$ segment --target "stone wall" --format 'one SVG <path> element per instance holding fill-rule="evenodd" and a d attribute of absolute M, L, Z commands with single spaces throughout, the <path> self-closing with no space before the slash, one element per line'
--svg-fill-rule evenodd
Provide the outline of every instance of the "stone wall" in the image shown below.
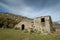
<path fill-rule="evenodd" d="M 44 33 L 49 33 L 53 31 L 52 23 L 51 18 L 50 16 L 40 16 L 42 17 L 38 17 L 34 19 L 34 25 L 36 30 L 41 32 Z"/>
<path fill-rule="evenodd" d="M 51 17 L 49 16 L 40 16 L 42 17 L 38 17 L 33 20 L 23 20 L 15 26 L 15 28 L 19 28 L 21 30 L 26 30 L 24 29 L 30 30 L 32 27 L 35 31 L 36 30 L 42 33 L 51 33 L 53 30 Z"/>
<path fill-rule="evenodd" d="M 32 28 L 32 23 L 33 25 L 32 20 L 22 20 L 21 22 L 16 25 L 15 24 L 15 28 L 17 28 L 21 30 L 30 30 L 28 29 Z"/>

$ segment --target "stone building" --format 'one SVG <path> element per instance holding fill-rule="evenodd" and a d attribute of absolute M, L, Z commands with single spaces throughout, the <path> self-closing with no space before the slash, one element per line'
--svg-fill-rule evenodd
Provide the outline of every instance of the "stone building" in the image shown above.
<path fill-rule="evenodd" d="M 26 20 L 23 20 L 16 25 L 15 24 L 15 28 L 22 30 L 27 30 L 25 29 L 30 30 L 28 29 L 32 28 L 32 24 L 33 26 L 32 21 L 33 20 L 24 19 Z"/>
<path fill-rule="evenodd" d="M 36 30 L 42 33 L 51 33 L 53 30 L 51 17 L 49 16 L 40 16 L 42 17 L 37 17 L 33 20 L 24 20 L 19 23 L 15 26 L 15 28 L 19 28 L 21 30 L 26 30 L 24 29 L 30 30 L 32 27 L 35 31 Z"/>
<path fill-rule="evenodd" d="M 33 29 L 37 29 L 36 30 L 41 32 L 42 33 L 49 33 L 53 31 L 52 22 L 51 17 L 49 16 L 40 16 L 42 17 L 38 17 L 34 19 L 34 24 L 35 28 Z"/>

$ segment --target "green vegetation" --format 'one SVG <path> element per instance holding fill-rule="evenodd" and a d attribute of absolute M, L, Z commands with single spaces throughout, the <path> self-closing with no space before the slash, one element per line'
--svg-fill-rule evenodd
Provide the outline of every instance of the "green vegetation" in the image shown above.
<path fill-rule="evenodd" d="M 15 25 L 23 20 L 28 19 L 29 20 L 33 20 L 26 17 L 19 15 L 21 16 L 17 15 L 16 15 L 9 13 L 5 12 L 7 13 L 2 12 L 2 14 L 0 11 L 0 28 L 14 28 Z"/>
<path fill-rule="evenodd" d="M 0 17 L 0 28 L 3 28 L 1 27 L 6 28 L 13 28 L 14 26 L 17 22 L 14 20 L 13 19 L 1 16 Z"/>
<path fill-rule="evenodd" d="M 28 20 L 32 20 L 33 19 L 29 19 L 29 18 L 17 15 L 6 13 L 0 13 L 0 40 L 60 40 L 60 35 L 43 35 L 40 33 L 32 33 L 33 31 L 31 28 L 31 32 L 23 31 L 19 30 L 15 30 L 14 27 L 15 25 L 23 20 L 28 19 Z M 53 24 L 54 28 L 57 27 L 59 27 L 60 25 L 59 23 L 54 22 Z M 14 28 L 12 29 L 6 29 L 8 28 Z M 2 29 L 3 28 L 5 29 Z"/>
<path fill-rule="evenodd" d="M 33 19 L 28 18 L 24 16 L 12 14 L 13 13 L 1 12 L 0 13 L 0 28 L 14 28 L 15 25 L 20 22 L 27 19 L 27 20 L 31 20 L 32 22 Z M 53 27 L 56 28 L 56 27 L 60 28 L 60 24 L 56 22 L 53 22 Z"/>
<path fill-rule="evenodd" d="M 11 29 L 0 29 L 0 40 L 60 40 L 60 35 L 44 35 L 37 33 L 31 33 L 33 34 L 23 32 L 23 31 Z"/>

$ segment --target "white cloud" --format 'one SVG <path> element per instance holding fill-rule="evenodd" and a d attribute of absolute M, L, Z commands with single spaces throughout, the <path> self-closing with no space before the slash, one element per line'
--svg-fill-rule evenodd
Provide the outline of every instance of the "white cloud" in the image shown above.
<path fill-rule="evenodd" d="M 3 0 L 4 2 L 0 2 L 0 6 L 1 6 L 5 8 L 8 10 L 8 12 L 14 13 L 14 14 L 23 15 L 23 16 L 27 16 L 27 17 L 34 18 L 39 16 L 46 16 L 46 15 L 51 15 L 52 16 L 52 18 L 54 21 L 60 20 L 60 5 L 59 5 L 60 3 L 57 4 L 54 6 L 49 8 L 44 8 L 44 9 L 37 11 L 33 7 L 25 5 L 25 3 L 23 2 L 23 0 Z M 5 3 L 4 3 L 5 2 Z"/>

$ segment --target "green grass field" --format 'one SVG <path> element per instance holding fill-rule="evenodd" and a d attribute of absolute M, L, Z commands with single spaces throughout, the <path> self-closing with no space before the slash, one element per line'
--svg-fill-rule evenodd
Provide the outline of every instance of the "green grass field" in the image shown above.
<path fill-rule="evenodd" d="M 36 33 L 31 33 L 33 34 L 29 33 L 25 33 L 19 30 L 9 29 L 0 29 L 0 40 L 60 40 L 60 35 L 44 35 Z"/>

